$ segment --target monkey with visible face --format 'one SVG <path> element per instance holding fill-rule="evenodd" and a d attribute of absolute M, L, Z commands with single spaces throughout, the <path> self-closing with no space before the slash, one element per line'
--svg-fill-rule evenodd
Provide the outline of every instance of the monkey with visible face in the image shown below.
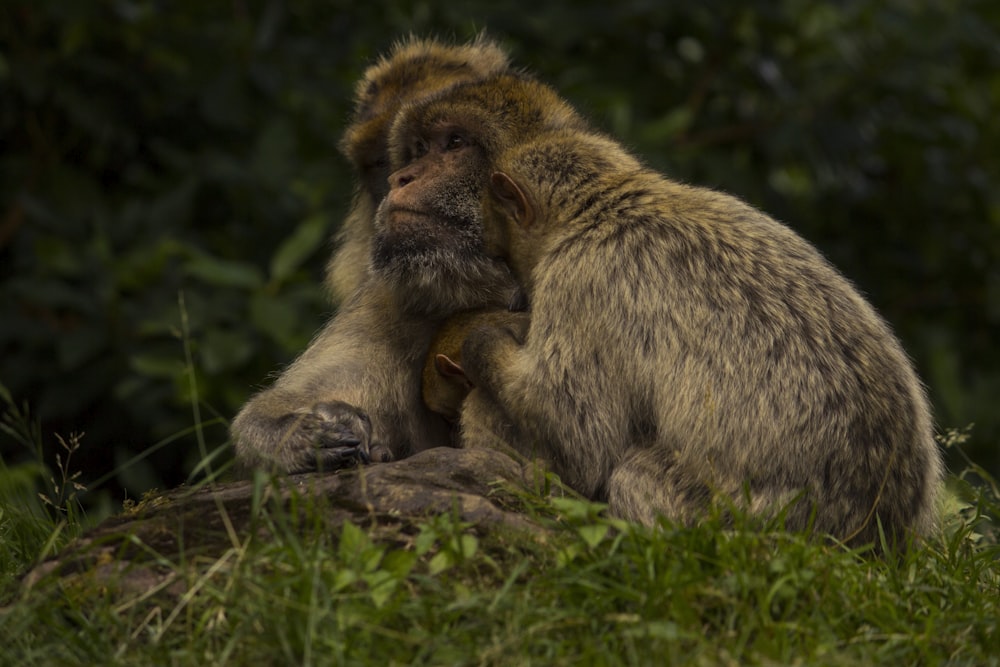
<path fill-rule="evenodd" d="M 489 80 L 459 86 L 404 110 L 394 123 L 391 143 L 396 167 L 388 200 L 468 198 L 469 182 L 479 187 L 480 209 L 467 202 L 464 225 L 484 226 L 488 253 L 506 259 L 531 303 L 531 321 L 523 342 L 505 328 L 478 327 L 463 345 L 463 367 L 474 387 L 461 413 L 462 436 L 466 447 L 503 441 L 529 457 L 540 456 L 574 489 L 593 499 L 608 501 L 612 514 L 650 524 L 658 514 L 683 522 L 696 521 L 716 495 L 763 515 L 784 511 L 788 528 L 813 528 L 853 544 L 877 541 L 879 521 L 893 544 L 909 530 L 930 530 L 941 467 L 925 396 L 911 364 L 883 319 L 814 248 L 788 228 L 732 196 L 676 183 L 646 168 L 614 141 L 580 128 L 526 133 L 514 122 L 522 92 L 504 93 L 507 84 Z M 462 154 L 451 161 L 428 159 L 428 152 L 402 146 L 463 145 Z"/>
<path fill-rule="evenodd" d="M 355 460 L 388 460 L 449 442 L 448 428 L 424 407 L 420 397 L 420 375 L 425 352 L 437 327 L 448 313 L 466 308 L 506 305 L 515 287 L 504 264 L 482 254 L 481 228 L 456 229 L 431 219 L 383 227 L 378 242 L 378 258 L 372 263 L 375 208 L 388 188 L 386 142 L 389 124 L 401 104 L 458 83 L 476 80 L 507 69 L 508 57 L 498 46 L 482 37 L 467 45 L 451 46 L 428 40 L 410 40 L 402 43 L 365 73 L 358 85 L 355 116 L 340 145 L 359 177 L 358 190 L 341 232 L 341 245 L 330 264 L 328 281 L 335 299 L 344 301 L 338 312 L 323 328 L 302 355 L 278 377 L 272 386 L 249 399 L 231 425 L 238 463 L 244 468 L 261 467 L 288 473 L 340 467 Z"/>
<path fill-rule="evenodd" d="M 398 43 L 389 56 L 383 57 L 366 71 L 356 85 L 354 117 L 340 141 L 340 147 L 358 176 L 358 186 L 353 204 L 338 233 L 338 248 L 328 264 L 327 284 L 336 302 L 345 301 L 367 277 L 370 261 L 374 211 L 388 190 L 389 164 L 386 145 L 389 124 L 402 104 L 444 89 L 457 83 L 479 79 L 509 70 L 508 54 L 482 34 L 469 43 L 462 45 L 447 45 L 433 40 L 411 39 Z"/>

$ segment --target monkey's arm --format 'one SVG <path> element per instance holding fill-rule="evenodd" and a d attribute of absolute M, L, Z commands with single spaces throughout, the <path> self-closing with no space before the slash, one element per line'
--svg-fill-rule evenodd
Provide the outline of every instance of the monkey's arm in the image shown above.
<path fill-rule="evenodd" d="M 501 372 L 509 367 L 509 360 L 523 345 L 530 323 L 530 315 L 526 312 L 503 312 L 492 314 L 488 320 L 479 320 L 486 323 L 471 327 L 462 344 L 463 373 L 472 388 L 462 403 L 460 414 L 460 441 L 463 448 L 486 448 L 503 452 L 517 460 L 521 459 L 525 439 L 496 398 L 498 393 L 509 379 Z M 476 369 L 469 373 L 470 365 Z"/>
<path fill-rule="evenodd" d="M 521 317 L 499 326 L 480 326 L 470 332 L 462 347 L 463 368 L 472 384 L 493 398 L 499 398 L 503 393 L 503 388 L 508 385 L 510 380 L 508 371 L 511 367 L 512 360 L 523 345 L 529 324 L 529 316 L 525 314 Z"/>
<path fill-rule="evenodd" d="M 255 395 L 242 409 L 231 426 L 238 460 L 244 467 L 261 467 L 288 473 L 341 467 L 356 460 L 402 458 L 412 451 L 447 442 L 447 432 L 424 407 L 419 397 L 419 361 L 428 343 L 432 325 L 395 318 L 375 289 L 364 289 L 351 298 L 324 327 L 299 358 L 281 374 L 272 387 Z"/>
<path fill-rule="evenodd" d="M 562 467 L 556 462 L 560 457 L 558 452 L 548 447 L 544 438 L 538 438 L 536 433 L 523 421 L 525 401 L 539 402 L 522 394 L 523 379 L 517 373 L 522 370 L 529 319 L 526 313 L 518 321 L 502 326 L 480 327 L 470 332 L 462 349 L 465 372 L 475 387 L 462 404 L 460 425 L 462 448 L 486 448 L 504 452 L 519 462 L 541 461 L 545 467 L 564 474 Z"/>

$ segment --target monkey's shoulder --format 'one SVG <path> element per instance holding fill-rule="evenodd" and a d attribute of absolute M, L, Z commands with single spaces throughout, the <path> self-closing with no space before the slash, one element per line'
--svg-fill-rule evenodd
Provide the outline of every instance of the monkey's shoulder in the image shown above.
<path fill-rule="evenodd" d="M 736 196 L 729 193 L 701 186 L 686 184 L 647 169 L 626 175 L 610 175 L 577 193 L 575 200 L 581 202 L 578 208 L 567 207 L 558 214 L 562 219 L 552 226 L 553 235 L 584 243 L 610 245 L 633 242 L 633 236 L 650 241 L 675 237 L 679 240 L 687 238 L 692 250 L 711 251 L 716 242 L 724 245 L 736 243 L 748 251 L 757 246 L 781 246 L 798 250 L 810 246 L 794 230 Z"/>

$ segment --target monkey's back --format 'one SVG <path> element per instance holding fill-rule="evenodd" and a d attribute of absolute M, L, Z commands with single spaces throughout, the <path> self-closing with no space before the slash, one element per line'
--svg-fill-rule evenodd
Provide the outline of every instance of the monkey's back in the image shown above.
<path fill-rule="evenodd" d="M 864 541 L 877 535 L 873 509 L 894 538 L 907 526 L 925 531 L 930 525 L 940 465 L 925 397 L 911 364 L 887 325 L 849 282 L 807 242 L 785 226 L 731 196 L 675 183 L 649 171 L 621 179 L 616 177 L 578 194 L 581 200 L 605 202 L 595 209 L 565 208 L 576 216 L 559 222 L 534 275 L 532 328 L 528 343 L 539 359 L 560 360 L 554 368 L 571 368 L 573 374 L 548 378 L 561 409 L 578 415 L 580 430 L 560 437 L 609 438 L 606 451 L 598 445 L 597 466 L 613 467 L 623 459 L 611 446 L 625 438 L 664 465 L 665 480 L 699 501 L 717 491 L 738 499 L 748 489 L 752 511 L 788 503 L 804 492 L 808 500 L 789 507 L 789 525 L 806 526 L 814 508 L 816 529 Z M 557 314 L 577 313 L 570 323 Z"/>

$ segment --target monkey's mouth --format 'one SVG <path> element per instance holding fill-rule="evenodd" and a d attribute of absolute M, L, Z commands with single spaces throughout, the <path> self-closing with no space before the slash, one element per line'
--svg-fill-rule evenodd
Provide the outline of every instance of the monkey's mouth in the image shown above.
<path fill-rule="evenodd" d="M 396 207 L 392 207 L 385 211 L 383 218 L 383 222 L 386 229 L 393 232 L 397 232 L 411 230 L 415 228 L 425 228 L 438 226 L 436 217 L 428 213 L 413 209 Z"/>

